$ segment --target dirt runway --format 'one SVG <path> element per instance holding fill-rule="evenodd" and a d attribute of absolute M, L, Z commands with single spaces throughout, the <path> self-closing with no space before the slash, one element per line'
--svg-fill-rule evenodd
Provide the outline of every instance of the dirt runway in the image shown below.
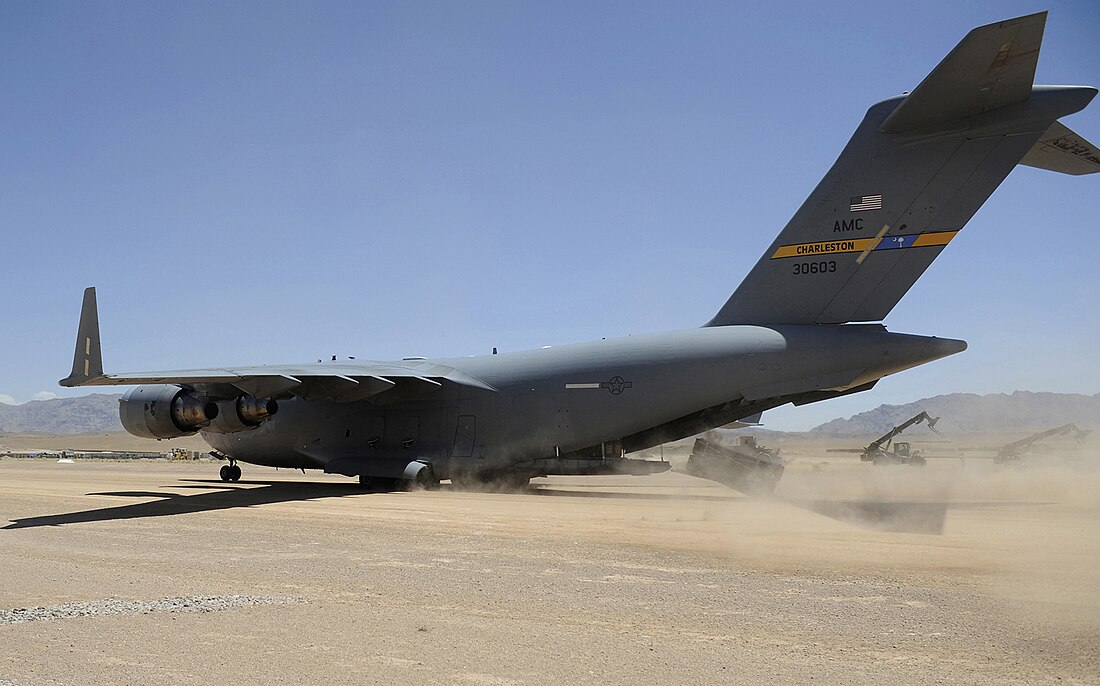
<path fill-rule="evenodd" d="M 214 463 L 5 461 L 0 469 L 0 684 L 421 683 L 473 684 L 650 683 L 1100 683 L 1100 475 L 1058 467 L 1009 470 L 944 462 L 922 470 L 794 463 L 774 500 L 752 500 L 716 484 L 673 472 L 653 477 L 538 478 L 525 493 L 412 492 L 363 493 L 347 479 L 246 466 L 241 483 L 221 483 Z M 908 533 L 896 522 L 882 530 L 877 504 L 900 502 L 943 508 L 942 533 Z"/>

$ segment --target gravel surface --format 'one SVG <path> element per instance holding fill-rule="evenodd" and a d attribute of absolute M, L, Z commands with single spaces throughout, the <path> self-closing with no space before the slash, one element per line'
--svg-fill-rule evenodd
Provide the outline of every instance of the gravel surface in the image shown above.
<path fill-rule="evenodd" d="M 547 478 L 523 494 L 459 492 L 364 493 L 344 478 L 246 467 L 243 481 L 225 485 L 209 464 L 0 464 L 0 608 L 39 608 L 42 615 L 83 616 L 91 607 L 106 611 L 88 620 L 0 623 L 0 676 L 25 686 L 65 684 L 568 684 L 1100 684 L 1100 475 L 1041 469 L 995 471 L 938 463 L 925 470 L 879 470 L 850 460 L 847 467 L 791 464 L 779 494 L 792 500 L 940 501 L 948 510 L 942 534 L 884 532 L 869 521 L 839 521 L 785 502 L 750 500 L 715 484 L 672 473 L 649 477 Z"/>
<path fill-rule="evenodd" d="M 84 617 L 133 614 L 195 612 L 217 612 L 245 606 L 266 605 L 281 605 L 302 602 L 301 599 L 286 597 L 227 595 L 223 596 L 187 596 L 144 601 L 109 599 L 85 602 L 77 602 L 0 611 L 0 625 L 40 621 L 46 621 Z"/>

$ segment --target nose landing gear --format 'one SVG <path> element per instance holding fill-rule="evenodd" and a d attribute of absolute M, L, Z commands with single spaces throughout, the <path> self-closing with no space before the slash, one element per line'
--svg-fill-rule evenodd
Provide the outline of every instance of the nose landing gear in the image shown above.
<path fill-rule="evenodd" d="M 240 467 L 236 465 L 235 460 L 231 460 L 229 465 L 223 465 L 219 471 L 219 475 L 222 481 L 227 482 L 238 482 L 242 475 L 242 471 Z"/>

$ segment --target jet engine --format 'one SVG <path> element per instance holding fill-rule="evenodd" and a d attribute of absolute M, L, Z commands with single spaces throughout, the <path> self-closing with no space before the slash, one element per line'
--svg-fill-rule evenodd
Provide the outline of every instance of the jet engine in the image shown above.
<path fill-rule="evenodd" d="M 128 432 L 138 437 L 165 439 L 191 435 L 207 425 L 219 415 L 219 408 L 217 404 L 206 399 L 193 395 L 191 391 L 175 385 L 137 386 L 127 392 L 121 400 L 119 409 L 121 422 Z"/>
<path fill-rule="evenodd" d="M 218 410 L 217 414 L 213 421 L 203 430 L 215 433 L 230 433 L 255 428 L 278 411 L 278 403 L 273 399 L 260 400 L 251 395 L 244 395 L 235 399 L 225 400 L 217 402 Z"/>

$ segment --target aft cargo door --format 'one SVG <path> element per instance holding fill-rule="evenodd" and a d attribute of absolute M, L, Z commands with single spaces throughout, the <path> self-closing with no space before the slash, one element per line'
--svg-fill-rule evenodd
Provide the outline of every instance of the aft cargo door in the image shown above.
<path fill-rule="evenodd" d="M 471 415 L 460 415 L 457 419 L 457 423 L 453 448 L 451 453 L 452 457 L 472 457 L 476 433 L 476 423 L 475 416 Z"/>

